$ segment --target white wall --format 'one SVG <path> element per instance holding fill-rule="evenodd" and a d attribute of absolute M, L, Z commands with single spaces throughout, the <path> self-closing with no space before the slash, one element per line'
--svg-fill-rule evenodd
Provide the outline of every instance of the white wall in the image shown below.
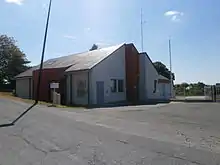
<path fill-rule="evenodd" d="M 31 98 L 30 93 L 31 91 L 31 95 L 32 95 L 32 78 L 20 78 L 21 79 L 16 79 L 16 95 L 21 98 L 28 99 L 30 99 Z M 30 92 L 29 93 L 30 88 L 31 90 Z M 31 81 L 29 80 L 31 79 Z"/>
<path fill-rule="evenodd" d="M 70 75 L 66 75 L 66 104 L 69 105 L 71 104 L 71 100 L 69 99 L 71 99 L 70 94 L 70 89 L 71 91 L 70 84 Z"/>
<path fill-rule="evenodd" d="M 170 98 L 170 83 L 159 83 L 158 85 L 159 93 L 159 97 L 160 99 L 169 100 Z"/>
<path fill-rule="evenodd" d="M 172 89 L 172 94 L 170 89 L 171 87 L 170 81 L 169 83 L 161 82 L 157 85 L 159 86 L 158 90 L 159 89 L 161 99 L 169 100 L 172 96 L 173 92 L 173 86 Z M 161 75 L 159 75 L 159 79 L 165 80 L 169 81 L 169 79 Z M 163 90 L 165 89 L 165 94 L 163 94 Z"/>
<path fill-rule="evenodd" d="M 67 103 L 70 104 L 70 103 L 78 105 L 87 105 L 88 103 L 88 72 L 86 71 L 78 71 L 80 72 L 70 73 L 67 75 Z M 77 93 L 77 85 L 78 81 L 85 81 L 86 83 L 86 94 L 83 96 L 78 96 Z M 72 84 L 69 83 L 71 82 L 70 80 L 71 76 L 72 78 Z M 73 85 L 72 86 L 72 87 L 69 86 Z M 72 92 L 71 90 L 72 88 Z M 72 93 L 72 97 L 71 96 Z M 72 98 L 72 100 L 70 99 Z"/>
<path fill-rule="evenodd" d="M 90 82 L 91 80 L 90 89 L 91 89 L 90 94 L 90 103 L 93 104 L 97 104 L 96 97 L 96 82 L 99 81 L 104 81 L 104 102 L 107 103 L 118 102 L 127 100 L 126 99 L 126 91 L 125 86 L 126 82 L 125 65 L 125 45 L 123 45 L 111 55 L 109 56 L 93 68 L 92 69 L 90 75 Z M 118 93 L 112 93 L 111 90 L 111 79 L 120 79 L 124 80 L 124 92 Z"/>
<path fill-rule="evenodd" d="M 159 76 L 156 70 L 151 62 L 145 53 L 141 53 L 143 54 L 140 54 L 140 73 L 141 71 L 140 79 L 141 83 L 140 81 L 141 88 L 140 86 L 140 98 L 145 101 L 152 99 L 157 99 L 159 98 L 159 94 L 158 83 L 157 84 L 157 89 L 155 93 L 154 92 L 154 80 L 158 80 L 158 76 Z"/>

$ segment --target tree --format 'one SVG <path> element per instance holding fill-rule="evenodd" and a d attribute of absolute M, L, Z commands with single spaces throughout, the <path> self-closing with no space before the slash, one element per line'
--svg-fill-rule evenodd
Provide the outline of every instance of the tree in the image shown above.
<path fill-rule="evenodd" d="M 153 63 L 158 73 L 163 76 L 169 79 L 170 81 L 170 72 L 168 68 L 167 69 L 166 65 L 162 64 L 164 63 L 157 61 Z M 175 80 L 175 76 L 173 72 L 172 74 L 173 80 Z"/>
<path fill-rule="evenodd" d="M 5 83 L 6 82 L 11 83 L 15 76 L 22 72 L 23 72 L 29 68 L 27 65 L 28 64 L 31 62 L 27 60 L 25 55 L 18 47 L 14 38 L 6 36 L 7 35 L 0 35 L 0 85 Z"/>
<path fill-rule="evenodd" d="M 205 84 L 201 82 L 197 82 L 199 83 L 192 83 L 188 84 L 188 83 L 177 84 L 175 85 L 176 95 L 180 95 L 179 96 L 183 95 L 190 96 L 199 96 L 204 95 L 204 90 Z"/>
<path fill-rule="evenodd" d="M 97 44 L 93 44 L 89 51 L 96 50 L 98 49 L 98 45 Z"/>

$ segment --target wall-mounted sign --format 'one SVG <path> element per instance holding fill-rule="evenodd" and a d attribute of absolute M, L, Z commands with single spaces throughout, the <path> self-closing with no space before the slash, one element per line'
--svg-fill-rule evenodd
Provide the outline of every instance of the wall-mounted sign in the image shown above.
<path fill-rule="evenodd" d="M 51 89 L 55 89 L 59 88 L 59 83 L 50 83 L 50 87 Z"/>

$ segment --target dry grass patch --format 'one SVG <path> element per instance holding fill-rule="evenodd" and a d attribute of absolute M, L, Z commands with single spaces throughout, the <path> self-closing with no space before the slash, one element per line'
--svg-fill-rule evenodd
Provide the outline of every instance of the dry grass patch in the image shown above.
<path fill-rule="evenodd" d="M 12 96 L 14 95 L 10 92 L 0 92 L 0 98 L 11 99 L 9 100 L 19 101 L 32 104 L 36 101 L 28 99 L 23 99 L 18 97 Z M 69 106 L 59 105 L 52 105 L 52 103 L 42 102 L 44 101 L 39 101 L 38 104 L 43 105 L 45 105 L 51 107 L 51 106 L 61 108 L 66 108 Z"/>

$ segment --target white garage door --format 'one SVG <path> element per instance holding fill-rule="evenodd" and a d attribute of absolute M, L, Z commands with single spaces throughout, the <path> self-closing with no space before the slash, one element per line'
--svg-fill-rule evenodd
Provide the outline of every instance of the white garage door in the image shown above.
<path fill-rule="evenodd" d="M 20 79 L 17 79 L 16 82 L 16 95 L 21 98 L 28 99 L 32 98 L 31 97 L 32 90 L 31 85 L 32 79 L 30 78 L 24 78 Z"/>

